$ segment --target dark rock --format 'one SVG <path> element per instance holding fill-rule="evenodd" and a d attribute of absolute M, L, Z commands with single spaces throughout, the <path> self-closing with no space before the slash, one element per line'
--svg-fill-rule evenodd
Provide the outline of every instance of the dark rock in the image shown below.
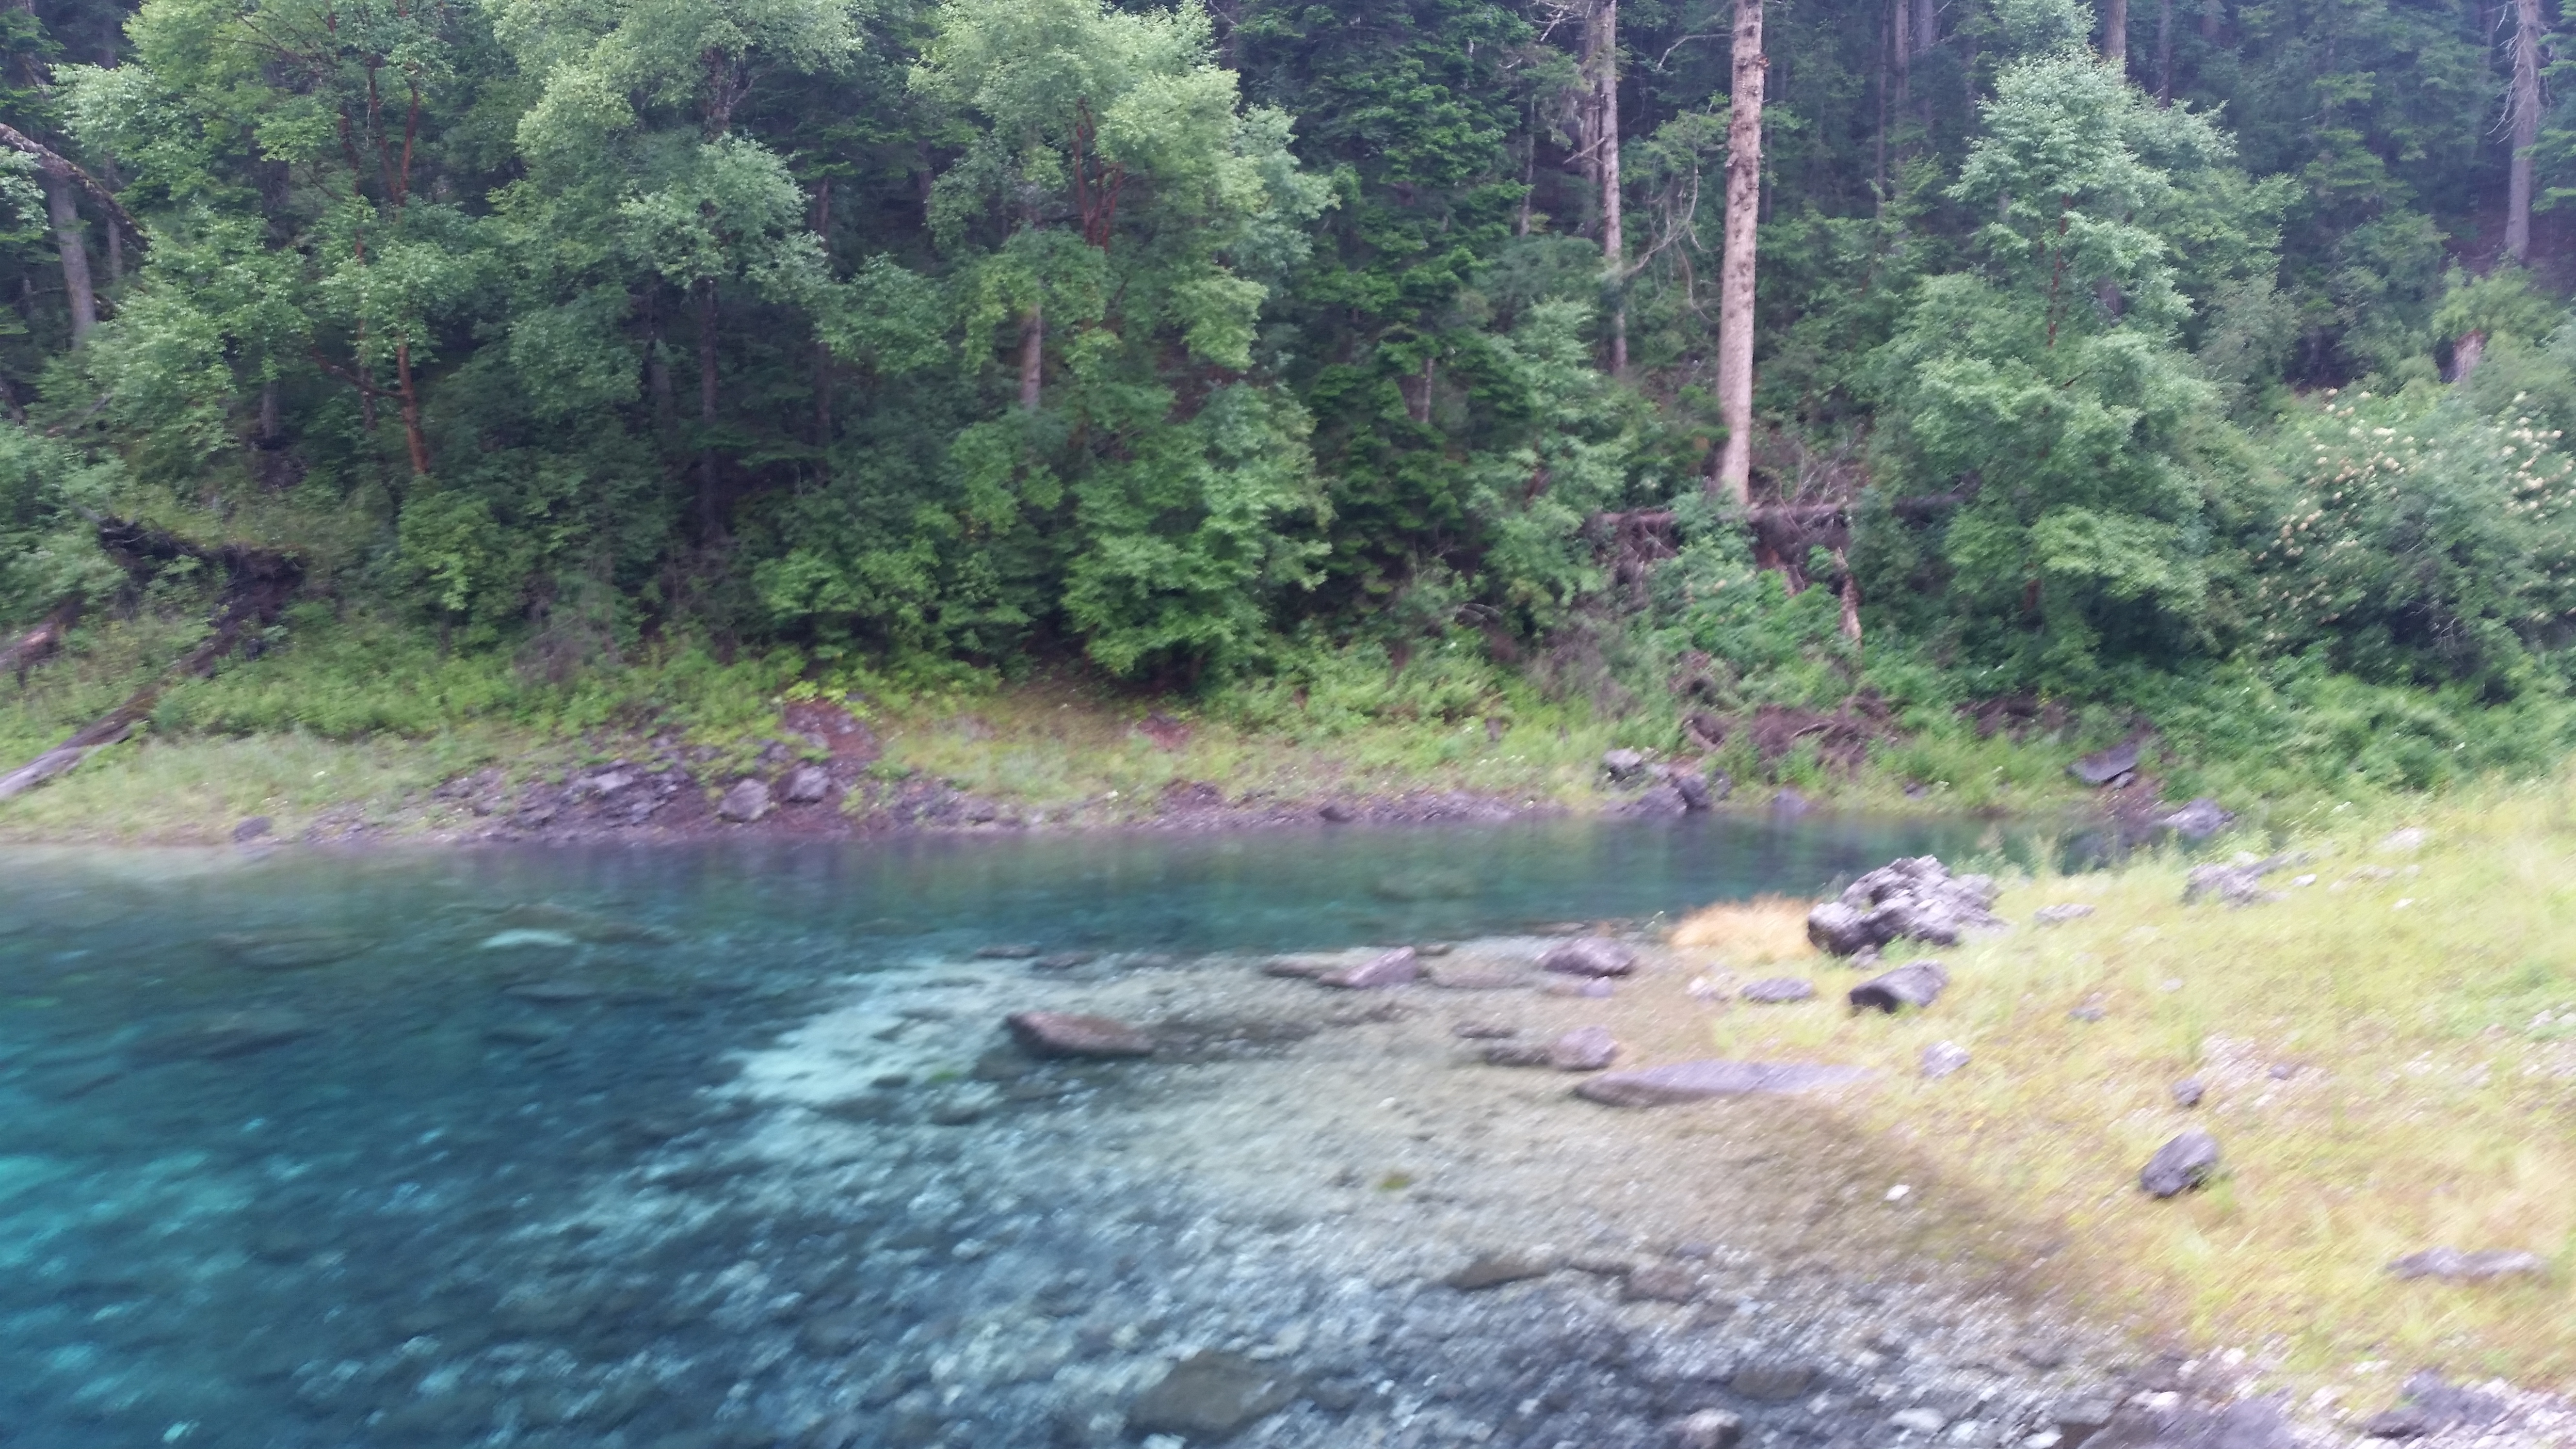
<path fill-rule="evenodd" d="M 1706 776 L 1708 797 L 1712 805 L 1716 803 L 1722 803 L 1730 797 L 1734 788 L 1734 783 L 1729 775 L 1723 771 L 1711 769 Z"/>
<path fill-rule="evenodd" d="M 1972 1054 L 1948 1040 L 1928 1045 L 1920 1055 L 1920 1075 L 1929 1080 L 1938 1080 L 1959 1071 L 1969 1064 Z"/>
<path fill-rule="evenodd" d="M 147 1060 L 171 1060 L 187 1058 L 218 1060 L 241 1057 L 271 1049 L 319 1032 L 319 1024 L 300 1013 L 282 1008 L 253 1008 L 208 1017 L 142 1044 L 136 1054 Z"/>
<path fill-rule="evenodd" d="M 1128 1411 L 1127 1428 L 1137 1435 L 1172 1433 L 1194 1442 L 1218 1441 L 1291 1404 L 1303 1389 L 1295 1374 L 1230 1353 L 1203 1351 L 1174 1365 L 1163 1378 L 1140 1395 Z"/>
<path fill-rule="evenodd" d="M 1798 790 L 1784 788 L 1777 792 L 1770 803 L 1770 808 L 1776 816 L 1793 817 L 1807 813 L 1814 807 Z"/>
<path fill-rule="evenodd" d="M 2218 1166 L 2220 1155 L 2218 1145 L 2209 1134 L 2195 1130 L 2180 1134 L 2161 1147 L 2141 1172 L 2140 1185 L 2151 1196 L 2162 1199 L 2203 1186 Z"/>
<path fill-rule="evenodd" d="M 1483 1252 L 1441 1280 L 1446 1286 L 1463 1291 L 1477 1291 L 1513 1282 L 1546 1276 L 1555 1270 L 1556 1264 L 1544 1255 L 1511 1251 Z"/>
<path fill-rule="evenodd" d="M 1499 1040 L 1516 1035 L 1516 1028 L 1508 1024 L 1485 1021 L 1463 1021 L 1453 1025 L 1453 1035 L 1465 1040 Z"/>
<path fill-rule="evenodd" d="M 2205 1086 L 2197 1077 L 2191 1077 L 2175 1082 L 2170 1089 L 2173 1100 L 2178 1107 L 2189 1109 L 2198 1106 L 2205 1097 Z"/>
<path fill-rule="evenodd" d="M 1041 948 L 1034 944 L 1022 943 L 1000 943 L 981 946 L 974 951 L 973 955 L 980 959 L 1013 960 L 1028 960 L 1040 956 Z"/>
<path fill-rule="evenodd" d="M 1621 1296 L 1624 1301 L 1650 1301 L 1683 1304 L 1696 1300 L 1701 1295 L 1702 1285 L 1697 1275 L 1678 1264 L 1655 1262 L 1635 1266 L 1622 1279 Z"/>
<path fill-rule="evenodd" d="M 1675 1422 L 1671 1427 L 1670 1442 L 1674 1449 L 1734 1449 L 1742 1437 L 1742 1420 L 1735 1414 L 1716 1409 L 1701 1409 Z"/>
<path fill-rule="evenodd" d="M 2301 1069 L 2294 1063 L 2277 1063 L 2268 1068 L 2267 1075 L 2273 1080 L 2284 1081 L 2289 1080 L 2296 1076 Z"/>
<path fill-rule="evenodd" d="M 230 832 L 233 843 L 248 843 L 269 835 L 274 827 L 270 817 L 258 816 L 243 820 Z"/>
<path fill-rule="evenodd" d="M 1356 965 L 1324 973 L 1313 978 L 1321 985 L 1344 989 L 1379 989 L 1412 983 L 1420 975 L 1416 951 L 1409 947 L 1399 947 Z"/>
<path fill-rule="evenodd" d="M 1809 940 L 1828 953 L 1851 956 L 1904 938 L 1940 945 L 1955 945 L 1968 934 L 2001 929 L 2006 925 L 1989 910 L 1998 890 L 1990 876 L 1953 876 L 1935 856 L 1898 859 L 1855 880 L 1836 900 L 1818 905 L 1809 915 Z"/>
<path fill-rule="evenodd" d="M 1646 768 L 1645 756 L 1639 751 L 1621 748 L 1606 751 L 1601 760 L 1602 772 L 1615 784 L 1625 784 L 1643 774 Z"/>
<path fill-rule="evenodd" d="M 1431 984 L 1442 989 L 1471 991 L 1514 989 L 1526 984 L 1525 973 L 1497 966 L 1463 963 L 1436 965 L 1425 969 L 1424 976 Z"/>
<path fill-rule="evenodd" d="M 1558 1037 L 1548 1048 L 1547 1062 L 1558 1070 L 1581 1072 L 1599 1071 L 1608 1067 L 1618 1054 L 1621 1046 L 1607 1029 L 1599 1026 L 1588 1026 L 1569 1031 Z"/>
<path fill-rule="evenodd" d="M 503 994 L 518 999 L 544 1004 L 567 1004 L 598 999 L 607 994 L 605 988 L 591 982 L 561 979 L 548 979 L 515 983 L 503 988 Z"/>
<path fill-rule="evenodd" d="M 1142 1031 L 1114 1019 L 1093 1015 L 1036 1011 L 1013 1014 L 1005 1019 L 1005 1026 L 1022 1049 L 1039 1057 L 1120 1058 L 1150 1055 L 1154 1049 L 1153 1041 Z"/>
<path fill-rule="evenodd" d="M 2080 1400 L 2059 1406 L 2051 1417 L 2060 1437 L 2060 1449 L 2077 1449 L 2109 1424 L 2116 1412 L 2115 1405 L 2103 1400 Z"/>
<path fill-rule="evenodd" d="M 2088 1023 L 2097 1023 L 2107 1018 L 2106 1008 L 2094 1003 L 2085 1003 L 2069 1010 L 2068 1017 L 2073 1020 Z"/>
<path fill-rule="evenodd" d="M 2141 741 L 2134 739 L 2078 759 L 2068 767 L 2069 773 L 2085 784 L 2100 787 L 2131 774 L 2139 763 Z"/>
<path fill-rule="evenodd" d="M 1594 977 L 1589 978 L 1558 978 L 1547 981 L 1541 989 L 1547 996 L 1592 999 L 1607 999 L 1615 994 L 1610 979 Z"/>
<path fill-rule="evenodd" d="M 1487 1046 L 1480 1055 L 1486 1065 L 1505 1067 L 1541 1067 L 1551 1064 L 1552 1048 L 1546 1044 L 1531 1042 L 1497 1042 Z"/>
<path fill-rule="evenodd" d="M 1782 977 L 1764 979 L 1751 983 L 1739 992 L 1739 999 L 1755 1004 L 1788 1004 L 1812 1000 L 1817 994 L 1814 984 L 1804 978 Z"/>
<path fill-rule="evenodd" d="M 2409 1405 L 2386 1410 L 2370 1416 L 2361 1423 L 2360 1430 L 2367 1437 L 2390 1439 L 2408 1439 L 2428 1436 L 2437 1428 L 2423 1409 Z"/>
<path fill-rule="evenodd" d="M 1575 1089 L 1578 1096 L 1611 1106 L 1644 1107 L 1756 1094 L 1783 1095 L 1854 1082 L 1870 1075 L 1865 1069 L 1828 1064 L 1743 1062 L 1711 1059 L 1609 1073 L 1589 1079 Z"/>
<path fill-rule="evenodd" d="M 2427 1369 L 2411 1375 L 2401 1390 L 2403 1398 L 2428 1429 L 2435 1431 L 2460 1426 L 2486 1429 L 2504 1418 L 2510 1406 L 2498 1397 L 2448 1384 L 2437 1372 Z"/>
<path fill-rule="evenodd" d="M 2444 1245 L 2402 1257 L 2389 1264 L 2387 1271 L 2397 1278 L 2409 1280 L 2430 1277 L 2455 1282 L 2474 1282 L 2509 1277 L 2543 1277 L 2549 1272 L 2547 1260 L 2532 1252 L 2517 1250 L 2485 1250 L 2466 1253 Z"/>
<path fill-rule="evenodd" d="M 804 765 L 791 772 L 784 783 L 781 793 L 783 799 L 789 804 L 809 804 L 821 802 L 828 797 L 831 782 L 828 773 L 818 766 Z"/>
<path fill-rule="evenodd" d="M 2065 903 L 2038 908 L 2031 914 L 2034 924 L 2044 926 L 2060 924 L 2095 914 L 2096 907 L 2087 903 Z"/>
<path fill-rule="evenodd" d="M 1318 815 L 1324 822 L 1339 824 L 1352 822 L 1356 817 L 1350 808 L 1337 802 L 1325 804 L 1319 808 Z"/>
<path fill-rule="evenodd" d="M 1543 970 L 1561 974 L 1597 977 L 1626 976 L 1636 969 L 1638 954 L 1632 946 L 1605 937 L 1586 936 L 1556 943 L 1544 953 L 1539 962 Z"/>
<path fill-rule="evenodd" d="M 2067 1361 L 2064 1347 L 2053 1340 L 2025 1339 L 2015 1343 L 2010 1350 L 2010 1356 L 2029 1367 L 2045 1371 L 2060 1367 Z"/>
<path fill-rule="evenodd" d="M 2199 840 L 2213 836 L 2234 822 L 2235 817 L 2210 798 L 2203 796 L 2157 818 L 2156 825 L 2188 839 Z"/>
<path fill-rule="evenodd" d="M 1669 777 L 1666 783 L 1681 800 L 1686 810 L 1692 812 L 1707 811 L 1712 805 L 1712 794 L 1709 781 L 1705 776 L 1690 771 L 1676 770 Z"/>
<path fill-rule="evenodd" d="M 1910 962 L 1883 973 L 1851 989 L 1847 996 L 1854 1009 L 1872 1009 L 1893 1013 L 1905 1007 L 1925 1008 L 1933 1003 L 1949 983 L 1946 969 L 1939 961 L 1926 959 Z"/>
<path fill-rule="evenodd" d="M 721 819 L 735 823 L 749 823 L 759 820 L 768 813 L 772 805 L 770 788 L 757 779 L 743 779 L 728 789 L 719 801 L 716 812 Z"/>
<path fill-rule="evenodd" d="M 1810 1392 L 1816 1377 L 1814 1369 L 1809 1365 L 1785 1362 L 1759 1362 L 1740 1366 L 1728 1380 L 1728 1388 L 1739 1396 L 1758 1402 L 1790 1402 L 1804 1397 Z"/>
<path fill-rule="evenodd" d="M 1074 969 L 1088 964 L 1097 959 L 1096 953 L 1079 950 L 1053 953 L 1037 957 L 1030 963 L 1033 969 L 1044 971 L 1061 971 Z"/>
<path fill-rule="evenodd" d="M 1665 783 L 1649 787 L 1627 806 L 1624 813 L 1643 816 L 1675 816 L 1688 813 L 1691 809 L 1686 796 L 1673 784 Z"/>

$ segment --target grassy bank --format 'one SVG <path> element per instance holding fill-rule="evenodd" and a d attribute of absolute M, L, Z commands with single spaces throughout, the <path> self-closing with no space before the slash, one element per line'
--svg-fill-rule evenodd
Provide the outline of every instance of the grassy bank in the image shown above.
<path fill-rule="evenodd" d="M 1862 1107 L 1877 1126 L 1944 1165 L 1944 1181 L 1912 1184 L 1912 1201 L 2042 1225 L 2058 1250 L 2039 1269 L 2090 1304 L 2208 1347 L 2236 1347 L 2310 1377 L 2366 1367 L 2349 1391 L 2358 1402 L 2390 1392 L 2368 1363 L 2550 1383 L 2576 1372 L 2576 987 L 2576 776 L 2388 811 L 2347 810 L 2293 843 L 2312 858 L 2270 878 L 2280 899 L 2243 907 L 2182 903 L 2184 863 L 2157 858 L 2114 872 L 2013 884 L 1998 909 L 2023 925 L 1999 940 L 1941 953 L 1955 984 L 1931 1010 L 1894 1021 L 1839 1010 L 1826 962 L 1827 1007 L 1730 1009 L 1713 1030 L 1726 1055 L 1863 1060 L 1885 1069 L 1892 1084 Z M 2433 1246 L 2534 1251 L 2551 1262 L 2546 1280 L 2460 1285 L 2393 1278 L 2391 1260 Z M 2197 1125 L 2220 1140 L 2226 1174 L 2205 1192 L 2158 1203 L 2137 1190 L 2137 1171 L 2162 1141 Z M 1798 958 L 1795 940 L 1758 912 L 1723 913 L 1682 932 L 1712 966 Z M 1920 1051 L 1938 1040 L 1968 1048 L 1972 1064 L 1942 1081 L 1919 1078 Z M 2080 901 L 2094 914 L 2054 928 L 2027 925 L 2034 908 Z M 2207 1086 L 2199 1108 L 2177 1107 L 2169 1088 L 2187 1076 Z"/>

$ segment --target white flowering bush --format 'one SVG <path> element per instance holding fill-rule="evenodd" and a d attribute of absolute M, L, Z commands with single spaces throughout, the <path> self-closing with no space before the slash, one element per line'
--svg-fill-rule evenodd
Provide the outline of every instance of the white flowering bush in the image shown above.
<path fill-rule="evenodd" d="M 2566 641 L 2576 617 L 2576 466 L 2559 431 L 2523 412 L 2485 418 L 2454 397 L 2437 402 L 2330 392 L 2286 422 L 2275 442 L 2274 506 L 2265 536 L 2249 539 L 2253 641 L 2265 655 L 2322 648 L 2336 667 L 2382 682 L 2478 680 L 2500 688 Z"/>

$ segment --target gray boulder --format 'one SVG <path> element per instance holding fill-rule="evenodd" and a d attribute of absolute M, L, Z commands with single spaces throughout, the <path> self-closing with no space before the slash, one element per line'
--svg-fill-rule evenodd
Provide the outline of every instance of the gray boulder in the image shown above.
<path fill-rule="evenodd" d="M 2457 1282 L 2475 1282 L 2510 1277 L 2539 1277 L 2547 1275 L 2548 1261 L 2534 1253 L 2518 1250 L 2487 1250 L 2464 1252 L 2444 1245 L 2408 1255 L 2388 1264 L 2390 1275 L 2409 1280 L 2428 1277 Z"/>
<path fill-rule="evenodd" d="M 822 802 L 829 795 L 830 777 L 822 768 L 810 764 L 802 766 L 791 772 L 784 784 L 782 794 L 785 801 L 791 804 L 809 804 Z"/>
<path fill-rule="evenodd" d="M 2276 856 L 2244 865 L 2205 865 L 2193 867 L 2187 874 L 2184 904 L 2215 898 L 2231 906 L 2244 906 L 2277 899 L 2276 895 L 2262 887 L 2263 878 L 2291 863 L 2288 857 Z"/>
<path fill-rule="evenodd" d="M 1732 1449 L 1741 1440 L 1743 1424 L 1740 1417 L 1727 1411 L 1712 1408 L 1695 1411 L 1672 1425 L 1670 1439 L 1673 1449 Z"/>
<path fill-rule="evenodd" d="M 2170 1089 L 2173 1100 L 2177 1106 L 2186 1110 L 2197 1107 L 2205 1097 L 2205 1085 L 2198 1077 L 2188 1077 L 2174 1083 Z"/>
<path fill-rule="evenodd" d="M 2004 929 L 2005 923 L 1990 910 L 1999 888 L 1990 876 L 1952 874 L 1935 856 L 1898 859 L 1855 880 L 1836 900 L 1820 904 L 1809 913 L 1809 940 L 1831 954 L 1849 956 L 1905 938 L 1941 945 L 1956 945 L 1969 934 Z"/>
<path fill-rule="evenodd" d="M 2164 1199 L 2204 1186 L 2218 1167 L 2220 1156 L 2218 1145 L 2208 1133 L 2194 1130 L 2178 1135 L 2161 1147 L 2141 1172 L 2140 1185 L 2151 1196 Z"/>
<path fill-rule="evenodd" d="M 1314 979 L 1321 985 L 1345 989 L 1378 989 L 1409 984 L 1420 975 L 1417 954 L 1411 947 L 1399 947 L 1354 966 L 1318 975 Z"/>
<path fill-rule="evenodd" d="M 1641 776 L 1646 771 L 1646 759 L 1642 753 L 1632 749 L 1619 748 L 1606 751 L 1601 760 L 1602 771 L 1614 784 L 1625 784 Z"/>
<path fill-rule="evenodd" d="M 1594 977 L 1626 976 L 1636 969 L 1638 952 L 1627 944 L 1604 937 L 1586 936 L 1560 942 L 1550 947 L 1541 957 L 1540 966 L 1546 971 L 1568 975 Z"/>
<path fill-rule="evenodd" d="M 1949 984 L 1946 968 L 1939 961 L 1927 959 L 1910 962 L 1883 973 L 1851 989 L 1847 997 L 1854 1009 L 1872 1009 L 1892 1013 L 1906 1007 L 1923 1008 L 1932 1004 Z"/>
<path fill-rule="evenodd" d="M 2057 925 L 2089 916 L 2095 913 L 2096 907 L 2087 903 L 2065 903 L 2038 908 L 2032 914 L 2032 919 L 2035 924 L 2043 926 Z"/>
<path fill-rule="evenodd" d="M 2117 784 L 2134 772 L 2139 761 L 2141 744 L 2140 740 L 2132 739 L 2116 746 L 2084 756 L 2069 766 L 2069 773 L 2085 784 L 2098 787 Z"/>
<path fill-rule="evenodd" d="M 1953 1074 L 1967 1066 L 1971 1060 L 1971 1053 L 1952 1042 L 1942 1041 L 1926 1047 L 1920 1055 L 1920 1075 L 1929 1080 L 1937 1080 Z"/>
<path fill-rule="evenodd" d="M 2223 808 L 2213 798 L 2200 797 L 2159 817 L 2154 822 L 2159 827 L 2190 840 L 2205 839 L 2218 833 L 2234 822 L 2235 816 Z"/>
<path fill-rule="evenodd" d="M 1546 1254 L 1506 1250 L 1482 1252 L 1441 1280 L 1447 1286 L 1460 1291 L 1479 1291 L 1513 1282 L 1543 1277 L 1555 1271 L 1557 1263 Z"/>
<path fill-rule="evenodd" d="M 1682 801 L 1687 811 L 1696 812 L 1709 810 L 1713 802 L 1709 778 L 1692 771 L 1676 770 L 1669 775 L 1667 783 Z"/>
<path fill-rule="evenodd" d="M 1154 1050 L 1154 1043 L 1144 1032 L 1114 1019 L 1095 1015 L 1038 1011 L 1017 1013 L 1005 1018 L 1005 1027 L 1023 1050 L 1041 1057 L 1098 1059 L 1149 1056 Z"/>
<path fill-rule="evenodd" d="M 1575 1089 L 1577 1096 L 1610 1106 L 1647 1107 L 1749 1095 L 1788 1095 L 1862 1080 L 1870 1074 L 1862 1068 L 1814 1063 L 1758 1063 L 1711 1059 L 1606 1073 L 1590 1078 Z"/>
<path fill-rule="evenodd" d="M 755 779 L 743 779 L 728 789 L 719 801 L 716 812 L 721 819 L 736 823 L 750 823 L 764 817 L 772 807 L 771 791 L 765 783 Z"/>

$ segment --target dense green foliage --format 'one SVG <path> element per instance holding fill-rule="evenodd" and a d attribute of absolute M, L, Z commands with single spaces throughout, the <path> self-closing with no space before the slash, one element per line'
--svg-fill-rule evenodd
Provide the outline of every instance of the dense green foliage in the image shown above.
<path fill-rule="evenodd" d="M 1542 0 L 875 0 L 142 0 L 45 0 L 1 26 L 0 116 L 114 188 L 141 235 L 28 156 L 0 168 L 0 624 L 28 621 L 69 595 L 138 602 L 88 536 L 101 515 L 299 554 L 308 600 L 280 637 L 413 638 L 431 674 L 564 681 L 653 651 L 894 674 L 1063 663 L 1162 687 L 1225 691 L 1247 718 L 1364 697 L 1468 721 L 1524 686 L 1667 728 L 1693 705 L 1832 704 L 1864 686 L 1925 720 L 1970 700 L 2029 693 L 2192 718 L 2230 697 L 2412 731 L 2360 697 L 2531 712 L 2567 697 L 2576 606 L 2576 327 L 2562 325 L 2558 197 L 2576 192 L 2576 121 L 2542 128 L 2538 238 L 2523 266 L 2502 257 L 2511 10 L 2478 0 L 2131 5 L 2124 69 L 2073 0 L 1981 0 L 1899 15 L 1890 0 L 1771 5 L 1754 499 L 1770 524 L 1708 503 L 1731 3 L 1633 0 L 1617 12 L 1624 255 L 1604 259 L 1584 4 Z M 2466 735 L 2434 766 L 2401 749 L 2382 773 L 2423 784 L 2467 761 Z M 2353 766 L 2369 740 L 2300 755 Z M 1632 362 L 1608 369 L 1614 316 Z"/>

